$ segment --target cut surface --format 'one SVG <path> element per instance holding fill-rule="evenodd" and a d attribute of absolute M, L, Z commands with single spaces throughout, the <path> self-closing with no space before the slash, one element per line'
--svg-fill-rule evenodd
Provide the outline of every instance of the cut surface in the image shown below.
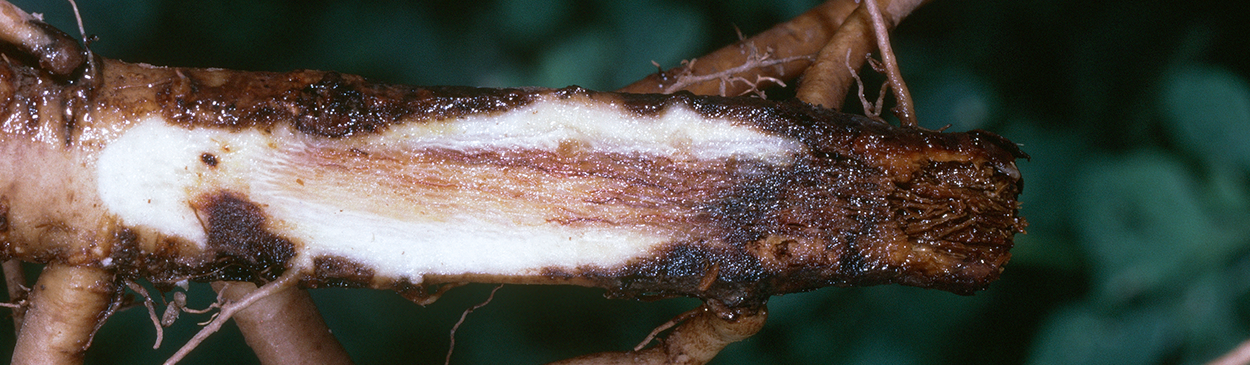
<path fill-rule="evenodd" d="M 270 131 L 184 128 L 155 115 L 141 120 L 102 152 L 97 166 L 101 199 L 127 224 L 147 227 L 203 246 L 208 242 L 203 213 L 195 209 L 197 199 L 226 190 L 259 204 L 270 218 L 267 228 L 298 243 L 302 257 L 337 256 L 369 266 L 379 275 L 420 283 L 424 275 L 540 275 L 545 268 L 614 267 L 656 250 L 658 246 L 683 238 L 689 223 L 697 220 L 719 191 L 739 177 L 725 171 L 726 160 L 739 160 L 782 165 L 792 162 L 804 147 L 791 139 L 727 120 L 709 119 L 680 106 L 652 115 L 639 115 L 610 104 L 547 96 L 522 107 L 503 113 L 399 124 L 381 133 L 337 139 L 309 136 L 283 128 Z"/>
<path fill-rule="evenodd" d="M 688 296 L 716 300 L 730 306 L 756 306 L 771 295 L 826 287 L 898 283 L 968 294 L 984 288 L 998 276 L 1025 221 L 1016 214 L 1022 181 L 1013 160 L 1026 156 L 1012 143 L 990 132 L 944 133 L 897 127 L 796 102 L 676 95 L 598 93 L 582 89 L 487 89 L 388 85 L 330 72 L 250 73 L 225 70 L 172 69 L 110 63 L 99 96 L 106 114 L 85 127 L 108 133 L 81 134 L 103 148 L 94 165 L 102 204 L 139 249 L 134 272 L 157 281 L 272 279 L 281 270 L 300 270 L 305 285 L 342 285 L 420 291 L 414 284 L 473 281 L 588 285 L 606 288 L 614 296 Z"/>

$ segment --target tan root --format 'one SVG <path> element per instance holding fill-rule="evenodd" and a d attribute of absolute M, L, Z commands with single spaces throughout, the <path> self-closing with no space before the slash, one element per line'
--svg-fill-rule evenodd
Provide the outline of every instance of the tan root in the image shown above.
<path fill-rule="evenodd" d="M 678 316 L 678 321 L 686 317 L 683 322 L 656 346 L 637 351 L 597 353 L 554 363 L 562 365 L 585 364 L 705 364 L 713 358 L 727 345 L 750 337 L 762 328 L 767 317 L 766 308 L 761 307 L 757 312 L 739 314 L 733 320 L 723 319 L 706 305 L 696 308 L 693 314 L 687 313 Z"/>
<path fill-rule="evenodd" d="M 9 299 L 9 303 L 0 303 L 0 306 L 11 308 L 11 317 L 13 318 L 14 328 L 17 333 L 20 333 L 26 308 L 26 301 L 31 289 L 26 286 L 26 280 L 20 260 L 7 260 L 3 262 L 2 267 Z"/>
<path fill-rule="evenodd" d="M 853 81 L 858 77 L 857 73 L 870 53 L 879 48 L 880 41 L 876 41 L 878 33 L 887 34 L 892 27 L 929 0 L 881 0 L 877 2 L 885 6 L 885 12 L 877 11 L 881 16 L 875 17 L 867 5 L 860 7 L 842 24 L 829 42 L 820 52 L 816 60 L 804 74 L 796 94 L 797 98 L 807 103 L 833 109 L 840 110 Z M 891 51 L 889 56 L 892 63 L 894 59 Z M 911 105 L 909 95 L 907 104 Z"/>
<path fill-rule="evenodd" d="M 698 59 L 683 61 L 682 73 L 676 75 L 675 82 L 663 89 L 660 93 L 669 94 L 686 89 L 694 85 L 712 82 L 718 83 L 717 96 L 737 96 L 753 94 L 764 98 L 762 88 L 770 84 L 785 86 L 785 82 L 778 78 L 761 74 L 755 74 L 753 79 L 747 79 L 752 75 L 750 71 L 784 64 L 801 60 L 811 61 L 815 57 L 808 55 L 795 56 L 779 59 L 772 58 L 774 51 L 770 48 L 761 53 L 753 43 L 748 43 L 743 45 L 747 59 L 741 64 L 726 70 L 709 74 L 697 75 L 692 71 Z"/>
<path fill-rule="evenodd" d="M 155 309 L 155 304 L 147 290 L 140 285 L 127 279 L 125 282 L 128 288 L 140 295 L 143 299 L 144 305 L 148 311 L 150 318 L 154 325 L 156 332 L 156 338 L 154 342 L 153 349 L 158 349 L 163 341 L 163 328 L 168 327 L 164 323 L 163 319 L 157 317 Z M 166 308 L 173 307 L 172 305 Z"/>
<path fill-rule="evenodd" d="M 696 62 L 687 62 L 677 68 L 651 75 L 617 91 L 631 93 L 663 93 L 682 80 L 677 76 L 685 74 L 685 78 L 717 75 L 702 79 L 698 82 L 688 82 L 678 89 L 701 95 L 741 95 L 762 87 L 764 82 L 775 81 L 788 82 L 796 77 L 811 64 L 811 57 L 819 52 L 839 26 L 856 7 L 855 0 L 831 0 L 788 21 L 743 41 L 730 45 L 698 58 Z M 751 49 L 764 49 L 768 60 L 781 61 L 762 65 L 756 60 L 756 67 L 740 67 L 752 63 L 752 57 L 759 58 L 760 53 Z M 757 81 L 754 83 L 722 83 L 724 79 Z"/>
<path fill-rule="evenodd" d="M 95 333 L 111 312 L 115 297 L 120 291 L 114 280 L 114 273 L 98 268 L 73 266 L 50 262 L 44 269 L 31 292 L 24 324 L 18 336 L 13 358 L 13 364 L 81 364 L 83 354 L 89 346 Z"/>
<path fill-rule="evenodd" d="M 884 98 L 887 90 L 886 84 L 879 89 L 879 94 L 875 103 L 871 103 L 866 99 L 864 83 L 856 71 L 851 65 L 851 51 L 848 49 L 847 60 L 847 68 L 850 72 L 850 74 L 857 84 L 858 90 L 858 96 L 862 106 L 865 116 L 883 123 L 888 123 L 880 117 L 884 102 Z"/>
<path fill-rule="evenodd" d="M 277 290 L 268 296 L 256 299 L 252 304 L 234 314 L 233 318 L 248 344 L 263 364 L 352 364 L 351 360 L 346 351 L 329 330 L 306 289 Z M 226 302 L 242 302 L 261 289 L 251 282 L 214 282 L 212 286 Z"/>
<path fill-rule="evenodd" d="M 254 303 L 272 295 L 291 288 L 298 284 L 298 279 L 300 275 L 298 270 L 289 270 L 277 279 L 235 300 L 228 299 L 219 293 L 219 299 L 220 311 L 191 339 L 185 344 L 173 355 L 165 361 L 166 365 L 174 364 L 184 358 L 210 335 L 220 330 L 222 325 L 237 313 L 245 309 Z"/>

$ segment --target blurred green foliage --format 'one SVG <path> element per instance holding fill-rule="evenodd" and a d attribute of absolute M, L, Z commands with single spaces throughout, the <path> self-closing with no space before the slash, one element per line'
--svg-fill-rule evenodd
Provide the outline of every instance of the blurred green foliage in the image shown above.
<path fill-rule="evenodd" d="M 1033 158 L 1020 164 L 1026 180 L 1023 213 L 1031 222 L 1001 280 L 972 298 L 907 287 L 835 288 L 774 298 L 768 326 L 757 336 L 729 348 L 715 363 L 900 364 L 1194 364 L 1212 359 L 1250 336 L 1250 55 L 1248 10 L 1243 1 L 945 1 L 928 4 L 900 26 L 893 40 L 925 126 L 993 130 L 1023 145 Z M 610 91 L 655 70 L 652 60 L 668 68 L 736 40 L 735 26 L 750 35 L 808 9 L 814 1 L 568 1 L 413 2 L 82 0 L 87 32 L 99 36 L 92 49 L 108 57 L 153 64 L 281 71 L 304 68 L 338 70 L 396 83 L 558 87 L 572 84 Z M 454 363 L 539 363 L 591 352 L 629 349 L 653 327 L 698 303 L 688 299 L 647 303 L 603 299 L 597 289 L 509 286 L 501 290 L 492 304 L 472 314 L 458 332 Z M 439 363 L 446 352 L 449 330 L 461 311 L 484 299 L 490 286 L 457 289 L 430 307 L 418 307 L 389 292 L 333 289 L 313 291 L 331 327 L 360 363 Z M 98 335 L 87 363 L 156 363 L 173 352 L 206 317 L 189 316 L 167 332 L 164 347 L 152 351 L 153 330 L 142 308 L 119 312 Z M 203 345 L 187 363 L 246 363 L 255 361 L 232 326 Z M 76 29 L 67 4 L 29 0 L 14 2 L 65 30 Z M 193 305 L 202 307 L 214 298 L 209 288 L 194 286 Z M 0 340 L 12 343 L 12 327 L 0 329 Z"/>

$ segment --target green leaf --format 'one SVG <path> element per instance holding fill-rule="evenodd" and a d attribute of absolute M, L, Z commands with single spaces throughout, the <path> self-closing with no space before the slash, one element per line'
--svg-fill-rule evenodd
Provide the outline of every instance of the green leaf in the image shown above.
<path fill-rule="evenodd" d="M 1240 77 L 1227 69 L 1213 66 L 1191 65 L 1170 71 L 1165 77 L 1160 103 L 1167 121 L 1182 145 L 1191 150 L 1214 165 L 1235 163 L 1245 166 L 1250 162 L 1250 119 L 1250 86 Z"/>

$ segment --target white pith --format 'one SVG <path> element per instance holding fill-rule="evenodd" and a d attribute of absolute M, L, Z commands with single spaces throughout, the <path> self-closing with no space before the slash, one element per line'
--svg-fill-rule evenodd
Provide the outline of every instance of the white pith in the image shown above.
<path fill-rule="evenodd" d="M 486 197 L 473 191 L 450 189 L 442 201 L 423 204 L 424 196 L 412 197 L 372 181 L 396 172 L 375 171 L 343 184 L 343 172 L 306 171 L 319 168 L 300 159 L 307 150 L 368 147 L 372 151 L 419 153 L 422 149 L 467 150 L 555 150 L 572 142 L 590 151 L 663 157 L 675 160 L 749 159 L 786 165 L 803 149 L 797 142 L 727 120 L 708 120 L 683 107 L 672 107 L 654 117 L 639 117 L 612 105 L 551 98 L 493 116 L 475 115 L 450 120 L 418 121 L 391 127 L 386 132 L 335 140 L 299 135 L 281 127 L 268 133 L 254 130 L 185 129 L 154 116 L 139 121 L 102 152 L 97 164 L 100 195 L 107 208 L 126 225 L 145 227 L 201 245 L 207 243 L 205 229 L 191 202 L 199 195 L 225 190 L 238 193 L 259 205 L 269 217 L 268 228 L 296 242 L 302 258 L 333 254 L 373 268 L 377 275 L 420 282 L 423 274 L 537 275 L 543 268 L 611 267 L 648 253 L 653 247 L 673 240 L 678 233 L 658 225 L 558 224 L 535 202 L 511 204 L 506 196 Z M 571 179 L 536 188 L 577 194 L 595 181 Z M 464 176 L 482 176 L 476 184 L 492 183 L 490 177 L 508 171 L 479 171 Z M 211 168 L 200 160 L 203 153 L 213 154 L 218 164 Z"/>

